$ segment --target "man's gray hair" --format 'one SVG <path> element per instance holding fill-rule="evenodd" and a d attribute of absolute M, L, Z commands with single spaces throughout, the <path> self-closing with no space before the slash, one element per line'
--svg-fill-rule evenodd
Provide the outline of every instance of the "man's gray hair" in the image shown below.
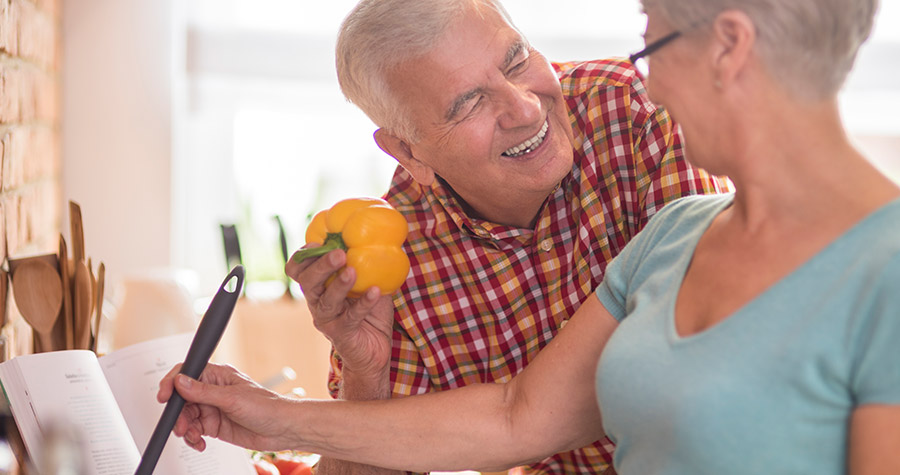
<path fill-rule="evenodd" d="M 832 97 L 840 90 L 853 66 L 860 46 L 870 36 L 879 0 L 641 0 L 645 8 L 658 7 L 662 15 L 677 29 L 687 31 L 690 27 L 711 20 L 724 10 L 738 10 L 747 14 L 755 24 L 758 40 L 757 51 L 773 77 L 780 79 L 786 89 L 799 97 L 816 100 Z"/>
<path fill-rule="evenodd" d="M 362 0 L 347 16 L 341 26 L 336 45 L 336 64 L 338 79 L 343 93 L 348 100 L 358 106 L 377 125 L 406 140 L 414 142 L 418 139 L 416 127 L 411 121 L 402 99 L 402 91 L 392 90 L 387 78 L 394 68 L 405 62 L 427 54 L 443 35 L 447 27 L 469 9 L 481 7 L 488 7 L 498 12 L 512 25 L 508 14 L 498 0 Z"/>

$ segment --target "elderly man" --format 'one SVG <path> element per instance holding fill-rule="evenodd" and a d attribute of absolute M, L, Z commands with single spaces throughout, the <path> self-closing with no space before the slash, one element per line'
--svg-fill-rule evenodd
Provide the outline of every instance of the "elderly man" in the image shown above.
<path fill-rule="evenodd" d="M 289 263 L 285 271 L 301 284 L 317 327 L 332 341 L 334 349 L 330 390 L 344 399 L 378 399 L 445 390 L 476 383 L 508 380 L 522 369 L 551 339 L 602 279 L 607 264 L 665 203 L 685 195 L 726 191 L 730 185 L 684 162 L 680 134 L 664 111 L 653 106 L 633 65 L 616 60 L 553 64 L 532 48 L 497 0 L 364 0 L 346 17 L 336 47 L 338 75 L 344 94 L 379 126 L 374 140 L 400 163 L 385 198 L 406 216 L 411 229 L 405 248 L 413 267 L 403 288 L 390 298 L 371 288 L 361 299 L 346 298 L 355 276 L 340 250 L 311 262 Z M 521 468 L 524 473 L 600 473 L 608 468 L 613 447 L 607 439 Z M 378 469 L 322 459 L 318 473 L 381 473 Z M 337 271 L 339 277 L 326 288 L 325 279 Z"/>

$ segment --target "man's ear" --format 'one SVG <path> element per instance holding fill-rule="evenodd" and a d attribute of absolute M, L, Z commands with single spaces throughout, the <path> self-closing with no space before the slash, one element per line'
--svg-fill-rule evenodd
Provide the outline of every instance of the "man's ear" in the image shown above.
<path fill-rule="evenodd" d="M 735 81 L 740 75 L 750 59 L 757 39 L 755 26 L 751 18 L 745 13 L 739 10 L 726 10 L 718 15 L 712 24 L 713 38 L 715 42 L 713 57 L 717 87 L 721 87 Z"/>
<path fill-rule="evenodd" d="M 434 170 L 428 165 L 422 162 L 415 157 L 408 142 L 379 127 L 374 134 L 374 139 L 381 150 L 395 158 L 402 167 L 407 170 L 418 183 L 423 186 L 430 186 L 433 182 L 435 177 Z"/>

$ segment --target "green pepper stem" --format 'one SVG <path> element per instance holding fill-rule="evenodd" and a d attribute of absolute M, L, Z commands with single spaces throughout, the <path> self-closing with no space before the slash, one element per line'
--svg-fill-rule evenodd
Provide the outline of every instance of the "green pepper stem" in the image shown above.
<path fill-rule="evenodd" d="M 333 250 L 340 249 L 347 251 L 347 247 L 344 242 L 340 233 L 328 233 L 322 246 L 311 248 L 302 249 L 294 253 L 291 258 L 295 262 L 299 263 L 306 259 L 320 257 Z"/>

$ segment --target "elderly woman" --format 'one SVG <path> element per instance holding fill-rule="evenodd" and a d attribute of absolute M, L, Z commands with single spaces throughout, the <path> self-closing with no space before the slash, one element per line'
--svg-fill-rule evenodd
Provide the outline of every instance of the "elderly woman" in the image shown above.
<path fill-rule="evenodd" d="M 631 58 L 648 62 L 649 93 L 682 124 L 690 160 L 713 173 L 730 176 L 738 190 L 732 195 L 691 197 L 665 207 L 610 265 L 603 283 L 563 330 L 525 371 L 506 384 L 490 384 L 405 399 L 364 403 L 289 400 L 266 391 L 230 368 L 210 365 L 199 382 L 171 373 L 161 382 L 160 400 L 166 400 L 174 387 L 190 402 L 178 421 L 175 433 L 202 451 L 204 434 L 256 449 L 301 449 L 380 466 L 418 470 L 506 467 L 583 445 L 607 433 L 617 443 L 615 466 L 621 474 L 900 473 L 900 190 L 852 147 L 842 126 L 835 97 L 871 27 L 878 0 L 645 0 L 647 49 Z"/>

